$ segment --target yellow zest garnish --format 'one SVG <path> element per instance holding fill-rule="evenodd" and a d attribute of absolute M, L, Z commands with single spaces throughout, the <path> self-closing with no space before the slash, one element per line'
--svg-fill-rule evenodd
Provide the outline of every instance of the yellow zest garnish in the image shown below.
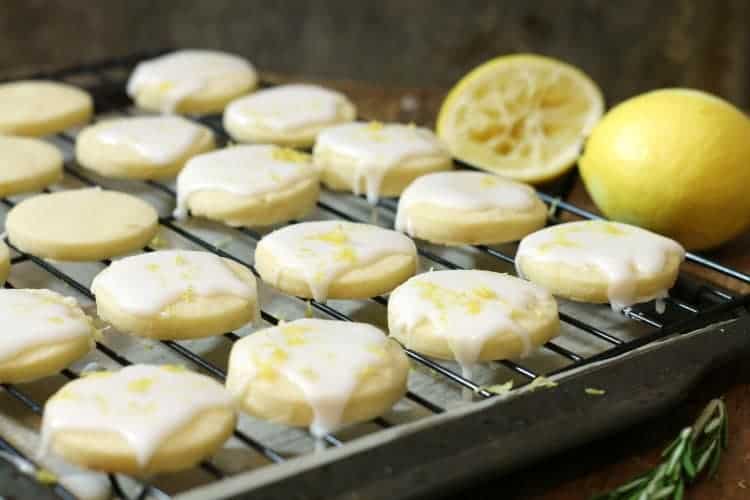
<path fill-rule="evenodd" d="M 285 339 L 288 345 L 292 346 L 305 344 L 306 341 L 305 337 L 305 333 L 311 330 L 309 327 L 305 327 L 300 325 L 295 325 L 286 325 L 281 327 L 281 332 Z"/>
<path fill-rule="evenodd" d="M 64 319 L 60 317 L 51 317 L 47 319 L 50 323 L 57 324 L 62 324 L 64 323 Z"/>
<path fill-rule="evenodd" d="M 169 244 L 168 240 L 163 236 L 161 232 L 158 232 L 154 237 L 149 244 L 150 247 L 156 249 L 156 250 L 168 248 Z"/>
<path fill-rule="evenodd" d="M 483 299 L 490 300 L 497 300 L 498 298 L 497 294 L 493 290 L 486 286 L 480 286 L 471 291 L 476 296 Z"/>
<path fill-rule="evenodd" d="M 557 382 L 551 380 L 545 377 L 540 375 L 538 376 L 527 386 L 530 391 L 536 390 L 542 388 L 553 388 L 558 386 Z"/>
<path fill-rule="evenodd" d="M 138 379 L 129 382 L 127 387 L 129 391 L 133 392 L 142 393 L 147 392 L 155 381 L 151 378 L 145 377 Z"/>
<path fill-rule="evenodd" d="M 479 388 L 499 395 L 504 395 L 509 393 L 512 389 L 514 385 L 512 379 L 502 384 L 497 384 L 489 386 L 483 386 Z"/>
<path fill-rule="evenodd" d="M 167 81 L 160 83 L 158 87 L 161 92 L 166 92 L 173 88 L 174 87 L 174 83 Z"/>
<path fill-rule="evenodd" d="M 377 121 L 370 121 L 367 126 L 368 130 L 372 132 L 379 132 L 379 131 L 383 130 L 384 126 L 381 122 Z"/>
<path fill-rule="evenodd" d="M 189 302 L 194 302 L 196 298 L 196 295 L 194 290 L 192 286 L 189 286 L 187 290 L 182 294 L 181 299 L 186 302 L 191 303 Z"/>
<path fill-rule="evenodd" d="M 497 185 L 498 184 L 498 180 L 489 175 L 483 177 L 480 183 L 482 187 L 487 188 L 493 187 Z"/>
<path fill-rule="evenodd" d="M 354 265 L 357 261 L 357 257 L 354 248 L 350 246 L 345 247 L 340 249 L 335 256 L 335 259 L 339 261 L 343 261 Z"/>
<path fill-rule="evenodd" d="M 310 160 L 310 155 L 305 153 L 300 152 L 290 148 L 275 148 L 272 154 L 272 159 L 283 162 L 300 163 L 308 163 Z"/>
<path fill-rule="evenodd" d="M 349 238 L 342 226 L 339 225 L 337 228 L 329 232 L 316 235 L 310 235 L 305 239 L 321 241 L 334 245 L 341 245 L 349 243 Z"/>
<path fill-rule="evenodd" d="M 308 367 L 302 369 L 300 373 L 306 378 L 309 380 L 313 381 L 317 381 L 319 377 L 318 373 L 313 370 L 312 368 Z"/>
<path fill-rule="evenodd" d="M 34 475 L 36 480 L 40 483 L 46 485 L 52 485 L 58 483 L 58 476 L 52 472 L 48 470 L 43 468 L 38 468 Z"/>
<path fill-rule="evenodd" d="M 175 256 L 175 264 L 179 266 L 183 266 L 188 264 L 188 261 L 182 255 L 179 255 Z"/>
<path fill-rule="evenodd" d="M 175 364 L 168 364 L 160 366 L 162 369 L 173 373 L 177 373 L 186 372 L 187 368 L 183 365 Z"/>
<path fill-rule="evenodd" d="M 157 272 L 158 271 L 160 267 L 159 265 L 154 263 L 151 263 L 146 265 L 146 269 L 149 271 L 153 272 Z"/>

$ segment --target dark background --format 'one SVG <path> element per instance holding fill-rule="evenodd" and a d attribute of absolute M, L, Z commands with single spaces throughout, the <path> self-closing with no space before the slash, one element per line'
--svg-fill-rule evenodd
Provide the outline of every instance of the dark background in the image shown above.
<path fill-rule="evenodd" d="M 655 87 L 683 85 L 712 91 L 744 107 L 750 107 L 750 32 L 745 28 L 750 15 L 750 0 L 610 0 L 472 0 L 417 0 L 239 1 L 217 0 L 48 1 L 0 0 L 0 73 L 9 74 L 42 67 L 65 65 L 148 49 L 168 47 L 210 47 L 238 53 L 249 57 L 260 69 L 302 76 L 362 80 L 407 86 L 448 87 L 470 68 L 492 57 L 509 52 L 534 51 L 563 59 L 582 67 L 600 84 L 610 104 Z"/>

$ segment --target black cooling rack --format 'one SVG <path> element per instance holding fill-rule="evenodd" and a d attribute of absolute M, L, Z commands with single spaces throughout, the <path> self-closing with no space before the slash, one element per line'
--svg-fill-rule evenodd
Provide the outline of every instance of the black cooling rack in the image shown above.
<path fill-rule="evenodd" d="M 562 358 L 565 366 L 543 374 L 521 362 L 507 360 L 498 362 L 527 383 L 540 376 L 563 375 L 585 365 L 608 360 L 668 336 L 685 333 L 732 316 L 743 306 L 750 303 L 750 295 L 737 295 L 683 273 L 666 301 L 666 311 L 657 314 L 655 304 L 644 304 L 624 309 L 622 313 L 628 319 L 645 325 L 648 331 L 634 340 L 624 340 L 613 333 L 592 324 L 584 318 L 561 312 L 560 319 L 571 327 L 604 343 L 608 347 L 595 355 L 580 354 L 551 340 L 542 348 Z M 97 114 L 132 114 L 131 103 L 124 92 L 125 80 L 136 62 L 165 52 L 159 51 L 103 61 L 34 75 L 30 78 L 59 80 L 86 88 L 93 94 Z M 549 206 L 549 224 L 557 223 L 564 217 L 595 219 L 599 216 L 563 201 L 574 182 L 573 173 L 549 191 L 538 194 Z M 411 359 L 447 382 L 477 395 L 479 399 L 492 398 L 494 394 L 454 370 L 412 351 L 406 350 Z M 13 252 L 12 265 L 30 262 L 93 301 L 93 295 L 88 286 L 68 273 L 58 264 L 20 251 L 8 242 Z M 258 276 L 251 261 L 233 255 L 187 228 L 169 215 L 159 220 L 163 227 L 199 247 L 245 266 Z M 206 373 L 222 381 L 226 374 L 224 370 L 178 341 L 160 341 L 164 346 Z M 234 437 L 263 456 L 268 463 L 283 463 L 287 458 L 271 446 L 237 428 Z M 750 275 L 722 265 L 698 254 L 687 253 L 687 261 L 750 285 Z M 441 255 L 430 245 L 418 243 L 418 251 L 423 260 L 438 268 L 461 269 L 457 263 Z M 35 400 L 22 388 L 12 384 L 2 384 L 3 389 L 35 414 L 41 415 L 44 402 Z M 366 217 L 359 217 L 322 198 L 317 208 L 332 217 L 355 222 L 369 222 Z M 480 245 L 473 249 L 489 258 L 508 264 L 514 263 L 513 251 Z M 100 185 L 92 176 L 70 161 L 65 167 L 65 173 L 86 187 Z M 192 118 L 214 131 L 220 144 L 230 142 L 218 116 Z M 310 306 L 325 317 L 351 322 L 350 316 L 329 304 L 311 301 Z M 409 391 L 405 397 L 435 415 L 446 410 L 425 395 Z M 96 349 L 120 366 L 132 364 L 131 360 L 102 342 L 97 342 Z M 381 213 L 394 215 L 397 204 L 395 199 L 382 199 L 375 208 Z M 145 184 L 171 198 L 175 197 L 174 189 L 163 182 L 145 181 Z M 204 461 L 199 466 L 216 479 L 222 479 L 226 473 L 209 461 Z M 30 459 L 0 435 L 0 448 L 26 460 Z M 238 235 L 256 241 L 262 237 L 261 233 L 248 228 L 234 228 Z M 74 146 L 75 132 L 61 132 L 55 139 Z M 345 443 L 334 435 L 327 435 L 324 442 L 330 447 L 341 447 Z M 264 310 L 261 319 L 274 326 L 281 319 Z M 395 424 L 378 417 L 373 423 L 380 428 L 389 428 Z M 115 494 L 125 497 L 115 476 L 110 476 Z M 74 497 L 58 484 L 53 491 L 62 498 Z M 69 368 L 61 372 L 65 378 L 74 379 L 80 375 Z M 241 338 L 235 333 L 229 332 L 223 335 L 229 343 Z M 387 306 L 387 297 L 374 297 L 371 301 Z M 0 199 L 0 203 L 9 208 L 15 204 L 11 199 Z M 146 485 L 139 495 L 144 498 L 150 490 Z M 143 251 L 154 251 L 149 246 Z"/>

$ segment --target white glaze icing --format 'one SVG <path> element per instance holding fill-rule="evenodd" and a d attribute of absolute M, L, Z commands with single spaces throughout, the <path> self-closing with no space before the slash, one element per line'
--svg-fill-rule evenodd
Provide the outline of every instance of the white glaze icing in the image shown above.
<path fill-rule="evenodd" d="M 408 125 L 373 123 L 350 123 L 324 129 L 319 135 L 314 150 L 316 157 L 324 152 L 350 157 L 354 162 L 355 173 L 354 192 L 359 195 L 360 182 L 365 181 L 367 199 L 372 205 L 377 202 L 382 181 L 387 171 L 405 161 L 425 157 L 448 157 L 448 152 L 432 131 Z"/>
<path fill-rule="evenodd" d="M 230 295 L 257 302 L 257 293 L 255 283 L 249 284 L 237 277 L 222 258 L 209 252 L 178 250 L 161 250 L 123 258 L 114 262 L 94 278 L 91 289 L 95 295 L 105 292 L 115 300 L 120 308 L 133 315 L 148 316 L 162 312 L 165 308 L 181 299 L 194 296 Z"/>
<path fill-rule="evenodd" d="M 291 84 L 258 91 L 252 94 L 233 101 L 225 111 L 226 119 L 243 126 L 257 127 L 280 132 L 291 132 L 307 127 L 336 123 L 340 121 L 340 110 L 349 100 L 342 94 L 319 86 L 304 84 Z"/>
<path fill-rule="evenodd" d="M 449 171 L 432 173 L 419 177 L 406 188 L 400 198 L 395 223 L 396 230 L 411 234 L 408 209 L 415 204 L 425 203 L 442 207 L 464 210 L 476 210 L 505 209 L 524 212 L 534 208 L 536 201 L 534 189 L 525 184 L 504 179 L 492 174 L 468 171 Z"/>
<path fill-rule="evenodd" d="M 277 275 L 269 277 L 272 285 L 277 285 L 282 270 L 291 270 L 303 277 L 309 286 L 315 300 L 326 301 L 329 286 L 335 279 L 349 271 L 365 266 L 389 256 L 398 255 L 416 256 L 416 248 L 412 240 L 403 234 L 375 226 L 334 220 L 326 221 L 307 222 L 286 226 L 267 235 L 259 242 L 258 247 L 268 251 L 278 260 Z"/>
<path fill-rule="evenodd" d="M 281 375 L 299 388 L 313 411 L 313 421 L 310 426 L 311 432 L 318 437 L 336 430 L 340 427 L 344 410 L 360 378 L 371 370 L 387 369 L 388 363 L 386 348 L 387 337 L 380 330 L 369 324 L 315 319 L 302 319 L 257 332 L 240 340 L 232 349 L 227 389 L 237 399 L 242 399 L 258 378 Z"/>
<path fill-rule="evenodd" d="M 389 331 L 407 340 L 410 333 L 423 322 L 428 322 L 436 335 L 445 338 L 464 373 L 469 373 L 478 360 L 485 342 L 494 336 L 511 334 L 517 336 L 523 345 L 522 357 L 528 355 L 533 347 L 531 337 L 518 320 L 521 315 L 532 315 L 540 303 L 554 300 L 551 295 L 540 287 L 509 275 L 479 270 L 445 270 L 424 273 L 412 278 L 396 289 L 389 298 Z"/>
<path fill-rule="evenodd" d="M 154 116 L 150 117 L 132 117 L 107 121 L 99 127 L 96 136 L 103 143 L 113 145 L 123 145 L 135 150 L 141 155 L 157 165 L 166 165 L 175 161 L 187 152 L 199 138 L 204 129 L 188 120 L 177 116 Z"/>
<path fill-rule="evenodd" d="M 663 271 L 670 255 L 684 260 L 685 250 L 673 240 L 634 226 L 615 222 L 592 220 L 567 223 L 542 229 L 524 238 L 519 245 L 516 257 L 517 270 L 521 276 L 519 261 L 526 258 L 538 261 L 562 263 L 577 267 L 593 266 L 601 271 L 608 280 L 608 294 L 610 303 L 615 311 L 634 304 L 666 296 L 669 290 L 663 290 L 653 296 L 645 297 L 637 297 L 637 280 Z"/>
<path fill-rule="evenodd" d="M 41 452 L 46 453 L 56 433 L 74 430 L 85 431 L 107 431 L 117 433 L 123 437 L 132 448 L 139 464 L 145 466 L 158 448 L 171 434 L 203 411 L 211 409 L 231 409 L 233 405 L 231 397 L 219 383 L 210 378 L 176 366 L 132 365 L 115 372 L 98 372 L 70 382 L 46 402 L 43 415 Z"/>
<path fill-rule="evenodd" d="M 63 296 L 48 290 L 16 289 L 1 289 L 0 294 L 0 316 L 3 322 L 3 332 L 0 336 L 0 362 L 8 360 L 25 350 L 37 346 L 51 344 L 80 337 L 92 338 L 93 329 L 91 323 L 80 311 L 76 311 L 77 305 L 75 299 Z"/>
<path fill-rule="evenodd" d="M 206 50 L 179 50 L 138 64 L 130 77 L 127 86 L 128 96 L 135 97 L 142 88 L 150 86 L 158 86 L 165 89 L 165 95 L 163 112 L 173 112 L 177 105 L 186 98 L 200 91 L 212 80 L 218 80 L 234 74 L 246 74 L 254 81 L 257 77 L 255 70 L 249 62 L 239 57 L 222 52 Z"/>
<path fill-rule="evenodd" d="M 218 190 L 250 197 L 254 197 L 277 191 L 286 189 L 303 180 L 318 177 L 318 171 L 311 162 L 308 155 L 291 150 L 268 145 L 235 146 L 214 152 L 199 155 L 189 160 L 177 178 L 177 206 L 173 215 L 179 219 L 187 216 L 189 196 L 194 193 L 207 190 Z"/>

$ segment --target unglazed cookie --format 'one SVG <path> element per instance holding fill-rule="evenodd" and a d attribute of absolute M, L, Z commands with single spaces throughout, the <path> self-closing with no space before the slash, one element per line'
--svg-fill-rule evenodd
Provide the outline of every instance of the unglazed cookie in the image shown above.
<path fill-rule="evenodd" d="M 48 81 L 19 81 L 0 85 L 0 133 L 27 136 L 41 136 L 56 133 L 72 127 L 84 124 L 90 120 L 93 110 L 93 102 L 89 94 L 78 88 L 70 85 Z"/>
<path fill-rule="evenodd" d="M 407 187 L 400 197 L 395 224 L 396 230 L 436 243 L 450 245 L 473 244 L 494 244 L 516 241 L 544 226 L 547 214 L 547 208 L 530 186 L 486 173 L 466 171 L 431 173 L 418 178 Z"/>
<path fill-rule="evenodd" d="M 175 116 L 153 116 L 151 117 L 132 117 L 108 120 L 86 128 L 78 135 L 76 142 L 76 159 L 80 165 L 107 177 L 141 179 L 156 179 L 175 176 L 182 168 L 187 160 L 196 155 L 214 149 L 215 145 L 213 133 L 207 128 L 186 119 Z"/>
<path fill-rule="evenodd" d="M 4 241 L 0 240 L 0 285 L 4 284 L 8 277 L 10 270 L 10 257 L 9 250 L 7 246 Z"/>
<path fill-rule="evenodd" d="M 244 411 L 254 416 L 292 426 L 309 426 L 312 433 L 317 436 L 332 432 L 344 425 L 368 420 L 384 413 L 405 394 L 409 367 L 409 362 L 402 348 L 395 342 L 389 340 L 380 330 L 368 324 L 314 319 L 302 319 L 256 332 L 235 343 L 230 355 L 226 387 Z"/>
<path fill-rule="evenodd" d="M 414 274 L 417 268 L 417 257 L 416 248 L 412 240 L 397 232 L 370 225 L 331 220 L 294 224 L 277 230 L 263 237 L 257 245 L 255 253 L 255 265 L 263 280 L 287 294 L 323 301 L 330 299 L 361 299 L 387 293 Z"/>
<path fill-rule="evenodd" d="M 330 189 L 351 191 L 356 194 L 365 193 L 369 202 L 375 204 L 380 196 L 397 196 L 416 178 L 427 173 L 452 169 L 452 161 L 447 150 L 430 130 L 410 125 L 371 123 L 344 124 L 324 129 L 319 135 L 314 150 L 314 162 L 323 169 L 322 180 Z"/>
<path fill-rule="evenodd" d="M 115 372 L 95 372 L 66 384 L 46 402 L 42 422 L 42 452 L 54 451 L 71 462 L 90 469 L 135 475 L 147 475 L 181 470 L 193 466 L 216 451 L 232 433 L 236 420 L 231 397 L 219 383 L 206 376 L 191 372 L 179 366 L 132 365 Z"/>
<path fill-rule="evenodd" d="M 556 295 L 583 302 L 604 303 L 609 302 L 615 310 L 638 303 L 666 297 L 678 275 L 679 267 L 685 256 L 685 250 L 675 241 L 640 228 L 615 222 L 593 220 L 561 224 L 541 230 L 526 237 L 521 242 L 516 255 L 516 264 L 519 275 L 546 288 Z"/>
<path fill-rule="evenodd" d="M 559 322 L 556 301 L 549 292 L 530 282 L 505 274 L 479 270 L 446 270 L 424 273 L 412 278 L 392 292 L 388 305 L 389 333 L 408 348 L 432 357 L 457 361 L 466 373 L 479 362 L 523 357 L 558 334 Z"/>
<path fill-rule="evenodd" d="M 22 251 L 42 257 L 70 261 L 85 261 L 105 259 L 140 249 L 153 239 L 158 229 L 158 215 L 152 206 L 136 197 L 123 193 L 92 188 L 37 195 L 18 204 L 7 214 L 6 225 L 10 242 Z"/>
<path fill-rule="evenodd" d="M 190 160 L 177 179 L 177 207 L 174 214 L 178 218 L 186 217 L 189 209 L 192 215 L 220 221 L 232 226 L 265 226 L 304 216 L 315 206 L 319 195 L 319 173 L 310 160 L 310 156 L 293 150 L 267 145 L 237 146 L 198 156 Z"/>
<path fill-rule="evenodd" d="M 0 136 L 0 162 L 2 166 L 0 170 L 0 197 L 12 196 L 16 194 L 40 190 L 61 179 L 62 175 L 63 158 L 59 150 L 50 144 L 40 140 L 28 138 L 4 136 Z"/>
<path fill-rule="evenodd" d="M 150 110 L 172 113 L 197 114 L 218 113 L 232 100 L 254 89 L 257 84 L 257 74 L 252 65 L 243 58 L 222 52 L 205 50 L 180 50 L 138 64 L 130 77 L 127 86 L 127 93 L 139 107 Z"/>
<path fill-rule="evenodd" d="M 26 382 L 56 373 L 87 353 L 93 345 L 94 328 L 91 319 L 86 316 L 74 299 L 63 296 L 48 290 L 14 289 L 0 289 L 0 315 L 3 319 L 3 330 L 0 336 L 0 382 L 9 383 Z"/>
<path fill-rule="evenodd" d="M 353 121 L 356 114 L 356 107 L 342 94 L 319 86 L 303 84 L 290 84 L 262 90 L 236 100 L 229 104 L 225 111 L 223 121 L 225 128 L 235 140 L 242 142 L 269 143 L 292 147 L 312 147 L 318 134 L 323 128 L 341 123 Z"/>
<path fill-rule="evenodd" d="M 260 316 L 255 278 L 248 269 L 232 261 L 207 252 L 176 250 L 161 250 L 124 258 L 114 262 L 94 279 L 91 288 L 96 297 L 98 316 L 121 331 L 140 336 L 162 339 L 187 339 L 222 334 L 240 327 Z"/>

